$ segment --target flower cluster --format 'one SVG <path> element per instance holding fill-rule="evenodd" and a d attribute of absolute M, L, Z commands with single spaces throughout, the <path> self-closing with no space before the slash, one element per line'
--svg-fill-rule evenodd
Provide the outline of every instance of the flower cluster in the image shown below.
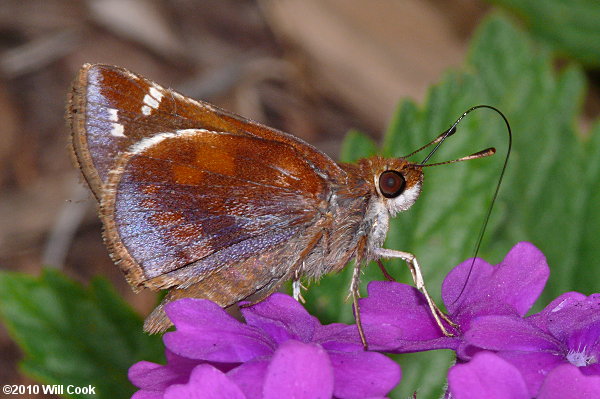
<path fill-rule="evenodd" d="M 133 396 L 137 399 L 178 398 L 382 398 L 400 381 L 400 367 L 380 352 L 401 353 L 441 349 L 450 349 L 456 352 L 456 364 L 449 369 L 447 399 L 494 398 L 537 399 L 600 398 L 600 294 L 588 296 L 573 292 L 562 294 L 537 314 L 526 315 L 543 290 L 550 273 L 544 255 L 530 243 L 518 243 L 500 264 L 493 266 L 480 259 L 466 261 L 453 268 L 442 285 L 442 297 L 450 317 L 458 327 L 447 326 L 455 335 L 451 337 L 444 336 L 435 322 L 422 294 L 410 286 L 393 282 L 371 282 L 368 287 L 369 296 L 360 300 L 361 316 L 370 351 L 363 350 L 355 325 L 334 324 L 322 325 L 291 297 L 276 293 L 261 303 L 241 309 L 246 323 L 238 322 L 215 304 L 206 300 L 182 299 L 167 306 L 167 313 L 177 330 L 164 335 L 167 365 L 140 362 L 131 367 L 129 378 L 140 390 Z"/>
<path fill-rule="evenodd" d="M 129 378 L 140 390 L 134 395 L 134 399 L 223 398 L 349 398 L 382 397 L 399 383 L 401 373 L 398 365 L 383 354 L 363 350 L 355 327 L 342 324 L 322 325 L 291 297 L 283 294 L 273 294 L 264 301 L 241 310 L 247 323 L 239 322 L 211 301 L 196 299 L 183 299 L 166 306 L 167 313 L 177 331 L 166 333 L 163 339 L 166 349 L 167 365 L 142 361 L 130 367 Z"/>
<path fill-rule="evenodd" d="M 480 259 L 464 262 L 456 267 L 446 278 L 442 287 L 442 295 L 451 319 L 459 325 L 455 338 L 443 336 L 430 314 L 422 295 L 412 287 L 392 282 L 374 282 L 369 285 L 369 297 L 361 300 L 362 320 L 369 332 L 367 336 L 372 348 L 382 351 L 398 353 L 445 348 L 456 350 L 457 364 L 450 369 L 448 376 L 449 391 L 453 398 L 577 398 L 600 397 L 600 295 L 585 296 L 578 293 L 566 293 L 554 300 L 542 312 L 524 317 L 543 289 L 550 272 L 543 254 L 530 243 L 519 243 L 511 250 L 500 264 L 493 266 Z"/>

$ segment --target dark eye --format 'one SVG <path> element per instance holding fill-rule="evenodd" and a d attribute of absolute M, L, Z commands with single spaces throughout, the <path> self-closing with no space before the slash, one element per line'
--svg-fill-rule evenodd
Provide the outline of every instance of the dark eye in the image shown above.
<path fill-rule="evenodd" d="M 389 198 L 394 198 L 400 195 L 404 191 L 406 183 L 404 178 L 402 174 L 393 170 L 389 170 L 382 173 L 379 178 L 379 186 L 380 190 L 384 197 Z"/>

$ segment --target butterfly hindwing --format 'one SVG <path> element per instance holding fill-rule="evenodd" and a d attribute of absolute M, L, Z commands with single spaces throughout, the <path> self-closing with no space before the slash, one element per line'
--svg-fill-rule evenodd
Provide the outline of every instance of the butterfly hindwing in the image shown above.
<path fill-rule="evenodd" d="M 109 178 L 102 204 L 101 216 L 105 227 L 105 237 L 113 255 L 127 274 L 132 285 L 142 286 L 150 279 L 153 286 L 172 286 L 199 280 L 223 266 L 237 263 L 255 254 L 267 251 L 297 235 L 315 223 L 326 207 L 330 191 L 328 183 L 292 146 L 255 137 L 196 129 L 166 133 L 144 140 L 123 155 Z"/>

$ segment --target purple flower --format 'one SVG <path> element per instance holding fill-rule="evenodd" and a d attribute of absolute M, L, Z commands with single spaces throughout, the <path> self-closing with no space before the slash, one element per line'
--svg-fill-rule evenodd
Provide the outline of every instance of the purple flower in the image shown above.
<path fill-rule="evenodd" d="M 457 399 L 477 399 L 481 398 L 494 399 L 530 399 L 525 383 L 519 371 L 513 365 L 494 354 L 490 352 L 480 352 L 468 363 L 455 365 L 448 371 L 448 378 L 449 390 L 451 394 L 450 398 Z"/>
<path fill-rule="evenodd" d="M 537 396 L 554 370 L 560 367 L 563 373 L 575 373 L 574 368 L 580 377 L 575 380 L 565 380 L 562 384 L 562 388 L 569 389 L 577 386 L 596 387 L 596 397 L 600 397 L 600 295 L 596 294 L 587 297 L 578 293 L 566 293 L 557 298 L 541 312 L 526 318 L 520 318 L 512 316 L 485 316 L 474 321 L 469 331 L 465 332 L 465 355 L 462 360 L 469 360 L 468 353 L 474 353 L 483 349 L 496 352 L 498 356 L 512 364 L 521 373 L 531 396 Z"/>
<path fill-rule="evenodd" d="M 541 293 L 549 275 L 549 271 L 545 258 L 541 252 L 531 244 L 522 242 L 513 247 L 500 264 L 494 266 L 481 259 L 468 260 L 458 265 L 447 275 L 442 286 L 442 297 L 450 317 L 459 327 L 455 337 L 447 337 L 443 335 L 434 320 L 421 293 L 413 287 L 393 282 L 371 282 L 368 287 L 368 297 L 360 300 L 361 317 L 366 331 L 370 349 L 399 353 L 438 349 L 452 349 L 462 352 L 464 344 L 463 333 L 469 330 L 472 322 L 480 317 L 488 315 L 509 315 L 517 317 L 523 317 Z"/>
<path fill-rule="evenodd" d="M 476 354 L 470 362 L 456 365 L 449 370 L 448 379 L 450 398 L 457 399 L 477 399 L 481 398 L 494 399 L 530 399 L 532 396 L 522 375 L 518 368 L 498 355 L 491 352 L 484 351 Z M 598 398 L 600 391 L 600 376 L 594 376 L 584 375 L 579 368 L 568 364 L 562 364 L 554 369 L 546 376 L 540 389 L 535 397 L 541 399 Z"/>
<path fill-rule="evenodd" d="M 450 272 L 442 285 L 442 296 L 450 317 L 459 326 L 454 337 L 444 337 L 435 323 L 421 294 L 411 287 L 395 283 L 377 282 L 369 284 L 369 297 L 361 300 L 361 314 L 371 349 L 398 353 L 445 348 L 456 350 L 458 364 L 451 369 L 449 376 L 450 389 L 455 398 L 486 397 L 554 397 L 569 398 L 568 392 L 594 392 L 595 397 L 600 397 L 600 293 L 587 297 L 578 293 L 566 293 L 557 298 L 541 312 L 528 317 L 524 317 L 543 289 L 550 272 L 543 254 L 530 243 L 518 243 L 499 265 L 493 266 L 477 258 L 469 277 L 472 261 L 463 262 Z M 505 386 L 508 380 L 514 381 L 510 387 Z"/>
<path fill-rule="evenodd" d="M 129 378 L 139 389 L 134 398 L 267 398 L 295 397 L 300 398 L 353 398 L 382 397 L 400 381 L 400 369 L 397 364 L 382 354 L 364 351 L 357 336 L 356 327 L 340 324 L 322 325 L 291 297 L 281 294 L 274 294 L 262 302 L 241 310 L 247 323 L 237 321 L 217 305 L 207 300 L 184 299 L 168 304 L 166 310 L 177 331 L 166 333 L 163 339 L 166 347 L 167 365 L 160 365 L 148 362 L 140 362 L 130 367 Z"/>

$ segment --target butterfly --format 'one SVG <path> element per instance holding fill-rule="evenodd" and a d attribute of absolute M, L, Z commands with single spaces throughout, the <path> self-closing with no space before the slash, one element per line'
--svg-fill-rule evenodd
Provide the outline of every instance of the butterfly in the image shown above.
<path fill-rule="evenodd" d="M 163 309 L 166 303 L 184 297 L 207 298 L 225 308 L 249 297 L 263 298 L 289 280 L 294 280 L 294 296 L 299 297 L 300 278 L 317 279 L 325 274 L 341 270 L 352 259 L 356 260 L 350 291 L 359 317 L 357 298 L 361 267 L 371 260 L 398 258 L 407 261 L 418 289 L 422 291 L 440 328 L 447 333 L 442 319 L 451 323 L 428 295 L 416 257 L 407 252 L 383 248 L 390 218 L 412 206 L 421 192 L 424 167 L 437 164 L 413 163 L 404 158 L 368 157 L 353 163 L 337 163 L 328 156 L 300 139 L 201 101 L 191 99 L 120 67 L 87 63 L 79 71 L 69 95 L 67 114 L 73 159 L 99 205 L 99 215 L 103 225 L 103 237 L 111 257 L 133 289 L 170 290 L 163 301 L 146 319 L 143 329 L 153 333 L 165 331 L 171 324 Z M 450 129 L 409 156 L 443 140 L 454 132 Z M 456 161 L 490 156 L 495 150 L 488 149 Z M 357 319 L 364 344 L 366 339 Z"/>

